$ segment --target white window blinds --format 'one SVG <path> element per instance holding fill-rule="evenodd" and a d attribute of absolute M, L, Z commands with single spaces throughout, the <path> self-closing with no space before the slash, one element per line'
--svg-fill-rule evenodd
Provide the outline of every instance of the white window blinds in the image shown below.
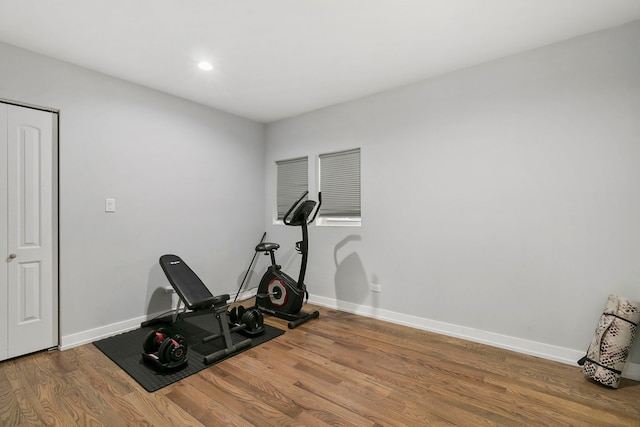
<path fill-rule="evenodd" d="M 308 157 L 303 157 L 294 159 L 280 161 L 276 161 L 277 169 L 277 219 L 282 220 L 284 215 L 294 202 L 306 191 L 308 191 Z"/>
<path fill-rule="evenodd" d="M 320 190 L 322 194 L 322 205 L 319 214 L 320 218 L 330 218 L 357 219 L 361 218 L 360 189 L 360 148 L 351 150 L 320 155 Z"/>

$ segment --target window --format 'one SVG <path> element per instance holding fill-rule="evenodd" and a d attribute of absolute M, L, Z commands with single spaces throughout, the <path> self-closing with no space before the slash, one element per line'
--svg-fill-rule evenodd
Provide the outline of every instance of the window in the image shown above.
<path fill-rule="evenodd" d="M 276 161 L 277 171 L 277 220 L 282 221 L 285 214 L 294 202 L 306 191 L 308 191 L 308 157 L 280 161 Z"/>
<path fill-rule="evenodd" d="M 349 225 L 360 225 L 361 218 L 360 187 L 360 148 L 351 150 L 319 155 L 320 168 L 320 190 L 322 194 L 322 204 L 318 217 L 318 224 Z"/>

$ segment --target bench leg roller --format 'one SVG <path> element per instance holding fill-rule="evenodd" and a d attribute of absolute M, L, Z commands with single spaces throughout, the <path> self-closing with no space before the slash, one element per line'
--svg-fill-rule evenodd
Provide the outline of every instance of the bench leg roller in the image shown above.
<path fill-rule="evenodd" d="M 210 364 L 214 362 L 222 359 L 232 354 L 240 351 L 251 346 L 252 341 L 251 339 L 247 339 L 240 342 L 230 347 L 216 352 L 209 355 L 205 356 L 204 361 L 205 364 Z"/>

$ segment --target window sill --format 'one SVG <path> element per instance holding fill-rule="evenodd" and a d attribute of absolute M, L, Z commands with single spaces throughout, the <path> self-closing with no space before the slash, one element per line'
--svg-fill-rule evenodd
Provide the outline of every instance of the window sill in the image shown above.
<path fill-rule="evenodd" d="M 355 218 L 343 217 L 345 218 L 331 217 L 332 218 L 324 217 L 325 218 L 319 217 L 321 218 L 316 219 L 315 224 L 318 226 L 342 226 L 361 227 L 361 218 Z"/>

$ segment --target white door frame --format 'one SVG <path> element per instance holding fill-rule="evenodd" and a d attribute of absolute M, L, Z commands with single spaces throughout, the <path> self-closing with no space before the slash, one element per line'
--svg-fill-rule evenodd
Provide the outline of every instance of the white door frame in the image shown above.
<path fill-rule="evenodd" d="M 2 252 L 2 262 L 0 265 L 0 299 L 1 303 L 6 304 L 6 299 L 8 288 L 7 278 L 8 276 L 8 233 L 6 220 L 8 211 L 8 195 L 6 181 L 0 184 L 0 216 L 4 218 L 0 230 L 0 249 Z M 0 360 L 6 359 L 8 354 L 8 339 L 7 335 L 8 315 L 8 310 L 5 306 L 0 312 L 3 314 L 0 320 Z M 7 132 L 0 132 L 0 148 L 3 150 L 0 156 L 0 177 L 7 177 L 8 173 L 7 168 Z M 0 103 L 0 129 L 7 129 L 7 106 Z"/>

